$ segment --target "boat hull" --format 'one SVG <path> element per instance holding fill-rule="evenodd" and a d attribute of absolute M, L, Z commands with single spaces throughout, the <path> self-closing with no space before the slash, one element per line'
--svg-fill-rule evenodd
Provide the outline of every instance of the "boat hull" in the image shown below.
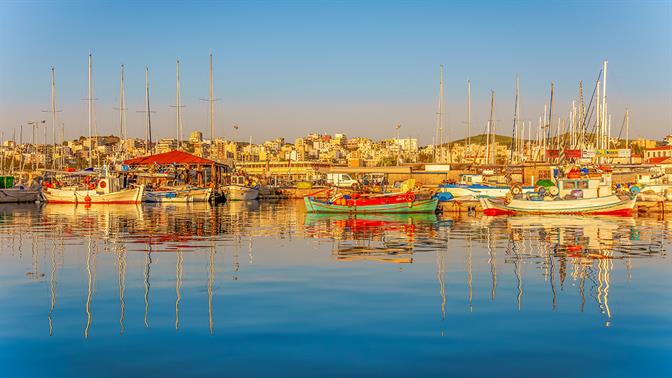
<path fill-rule="evenodd" d="M 208 202 L 212 195 L 212 188 L 196 188 L 194 189 L 183 189 L 160 191 L 149 191 L 145 192 L 144 199 L 145 202 L 160 203 L 181 203 L 204 202 Z"/>
<path fill-rule="evenodd" d="M 304 200 L 307 212 L 312 213 L 432 213 L 436 211 L 438 199 L 434 198 L 430 199 L 396 203 L 358 206 L 357 201 L 353 201 L 352 206 L 344 205 L 338 205 L 326 202 L 316 200 L 312 197 L 305 197 Z"/>
<path fill-rule="evenodd" d="M 144 184 L 137 187 L 109 193 L 99 193 L 95 190 L 66 190 L 49 188 L 42 192 L 43 197 L 47 203 L 58 204 L 137 204 L 142 203 L 144 191 Z"/>
<path fill-rule="evenodd" d="M 35 190 L 15 188 L 9 188 L 7 189 L 0 189 L 0 203 L 15 203 L 36 202 L 39 198 L 39 191 Z"/>
<path fill-rule="evenodd" d="M 508 204 L 503 201 L 484 198 L 479 199 L 485 215 L 528 214 L 585 214 L 608 215 L 630 215 L 635 205 L 636 200 L 631 198 L 623 199 L 615 195 L 602 197 L 582 199 L 549 201 L 511 200 Z"/>
<path fill-rule="evenodd" d="M 230 185 L 225 188 L 225 196 L 227 201 L 244 201 L 255 200 L 259 198 L 259 190 L 242 186 Z"/>
<path fill-rule="evenodd" d="M 478 185 L 467 186 L 463 185 L 447 185 L 440 187 L 439 192 L 449 193 L 454 197 L 465 197 L 470 196 L 476 198 L 484 197 L 495 198 L 505 197 L 512 190 L 508 187 L 493 187 Z M 533 191 L 534 187 L 522 187 L 522 192 L 524 193 Z"/>

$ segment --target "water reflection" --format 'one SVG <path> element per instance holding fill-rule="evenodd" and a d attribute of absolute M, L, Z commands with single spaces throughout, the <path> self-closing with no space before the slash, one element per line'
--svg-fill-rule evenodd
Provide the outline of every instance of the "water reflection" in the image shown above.
<path fill-rule="evenodd" d="M 67 255 L 71 270 L 83 261 L 86 293 L 84 304 L 84 338 L 88 338 L 96 321 L 96 286 L 116 281 L 115 300 L 118 304 L 118 326 L 120 335 L 126 330 L 128 260 L 142 255 L 143 323 L 149 329 L 154 318 L 166 316 L 164 311 L 153 312 L 153 281 L 171 281 L 171 302 L 174 306 L 174 330 L 180 330 L 184 275 L 205 277 L 209 334 L 216 333 L 217 273 L 236 282 L 244 270 L 255 272 L 254 250 L 257 240 L 283 244 L 312 240 L 320 251 L 327 246 L 333 263 L 364 267 L 376 263 L 411 264 L 432 264 L 438 293 L 440 318 L 446 320 L 452 303 L 460 300 L 470 313 L 474 311 L 474 292 L 483 281 L 475 282 L 474 269 L 487 272 L 487 289 L 490 302 L 494 302 L 502 284 L 515 291 L 515 308 L 521 313 L 525 308 L 525 291 L 531 284 L 537 291 L 545 285 L 550 310 L 556 310 L 569 282 L 577 288 L 580 299 L 578 311 L 583 312 L 587 302 L 594 302 L 607 327 L 617 312 L 610 302 L 615 264 L 623 264 L 631 281 L 634 258 L 663 258 L 665 242 L 669 242 L 669 223 L 653 219 L 560 216 L 476 217 L 423 214 L 397 215 L 330 215 L 306 214 L 299 202 L 262 203 L 255 201 L 212 206 L 208 204 L 161 204 L 137 206 L 5 205 L 0 206 L 0 253 L 20 266 L 26 243 L 30 249 L 30 270 L 25 274 L 26 280 L 47 281 L 50 298 L 47 316 L 49 335 L 54 335 L 54 317 L 58 312 L 60 271 Z M 114 272 L 114 277 L 97 282 L 97 269 Z M 297 263 L 294 256 L 287 254 L 276 265 Z M 200 263 L 199 256 L 206 256 L 205 268 L 196 268 L 190 264 Z M 247 248 L 247 261 L 241 266 L 240 252 Z M 459 290 L 465 299 L 453 297 Z M 78 252 L 78 247 L 83 247 L 83 257 Z"/>

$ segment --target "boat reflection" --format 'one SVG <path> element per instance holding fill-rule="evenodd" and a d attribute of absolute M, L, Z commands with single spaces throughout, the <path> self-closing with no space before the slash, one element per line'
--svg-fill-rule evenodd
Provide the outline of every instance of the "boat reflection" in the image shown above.
<path fill-rule="evenodd" d="M 332 254 L 337 261 L 372 261 L 402 264 L 414 262 L 412 258 L 417 233 L 431 233 L 437 225 L 437 217 L 433 214 L 359 214 L 358 215 L 307 213 L 304 224 L 305 236 L 323 239 L 327 238 L 333 241 Z"/>

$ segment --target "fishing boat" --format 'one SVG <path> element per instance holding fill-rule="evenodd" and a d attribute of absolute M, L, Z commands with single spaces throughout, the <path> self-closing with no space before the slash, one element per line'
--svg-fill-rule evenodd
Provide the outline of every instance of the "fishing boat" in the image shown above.
<path fill-rule="evenodd" d="M 630 215 L 635 205 L 635 199 L 628 196 L 608 195 L 608 196 L 588 198 L 546 200 L 518 199 L 503 199 L 481 198 L 479 200 L 485 215 L 535 214 L 584 214 L 607 215 Z"/>
<path fill-rule="evenodd" d="M 15 185 L 14 178 L 13 176 L 0 176 L 0 203 L 15 203 L 36 202 L 39 198 L 39 189 L 35 189 L 34 187 L 27 188 L 22 185 Z"/>
<path fill-rule="evenodd" d="M 47 203 L 68 204 L 136 204 L 142 203 L 145 185 L 140 185 L 129 188 L 121 188 L 121 178 L 104 178 L 99 180 L 86 182 L 82 185 L 76 185 L 58 188 L 54 187 L 44 187 L 42 194 Z"/>
<path fill-rule="evenodd" d="M 186 186 L 176 187 L 172 187 L 168 186 L 149 191 L 145 191 L 143 202 L 162 203 L 176 203 L 199 202 L 208 202 L 212 196 L 212 188 L 204 188 L 187 185 Z"/>
<path fill-rule="evenodd" d="M 0 189 L 0 203 L 19 203 L 34 202 L 38 201 L 39 197 L 40 191 L 36 189 L 25 188 L 21 186 L 17 187 L 6 188 Z"/>
<path fill-rule="evenodd" d="M 426 199 L 417 199 L 415 194 L 411 192 L 405 193 L 397 193 L 378 195 L 365 196 L 361 195 L 345 196 L 338 195 L 326 201 L 318 200 L 311 196 L 303 197 L 307 212 L 312 213 L 424 213 L 435 212 L 438 204 L 438 199 L 434 198 Z"/>
<path fill-rule="evenodd" d="M 440 184 L 437 194 L 442 198 L 446 198 L 446 196 L 441 196 L 440 193 L 446 193 L 450 194 L 447 198 L 467 198 L 465 197 L 478 198 L 484 197 L 495 198 L 505 197 L 509 192 L 513 191 L 517 193 L 525 193 L 534 191 L 534 187 L 530 186 L 520 186 L 492 185 L 484 184 L 482 175 L 478 174 L 464 174 L 460 176 L 460 182 L 455 184 L 447 184 L 449 183 Z"/>
<path fill-rule="evenodd" d="M 227 201 L 242 201 L 257 200 L 259 197 L 259 190 L 256 188 L 239 185 L 229 185 L 224 187 L 224 194 Z"/>
<path fill-rule="evenodd" d="M 255 185 L 255 187 L 248 185 L 249 179 L 245 176 L 240 175 L 236 175 L 231 177 L 231 184 L 224 187 L 224 194 L 227 201 L 244 201 L 257 200 L 259 197 L 259 187 Z"/>

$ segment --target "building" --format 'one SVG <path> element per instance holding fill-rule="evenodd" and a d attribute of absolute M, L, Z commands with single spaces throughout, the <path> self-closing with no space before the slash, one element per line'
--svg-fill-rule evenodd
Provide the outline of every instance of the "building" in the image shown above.
<path fill-rule="evenodd" d="M 667 145 L 665 146 L 657 147 L 646 149 L 644 152 L 644 158 L 646 163 L 655 158 L 668 157 L 672 157 L 672 145 Z"/>

